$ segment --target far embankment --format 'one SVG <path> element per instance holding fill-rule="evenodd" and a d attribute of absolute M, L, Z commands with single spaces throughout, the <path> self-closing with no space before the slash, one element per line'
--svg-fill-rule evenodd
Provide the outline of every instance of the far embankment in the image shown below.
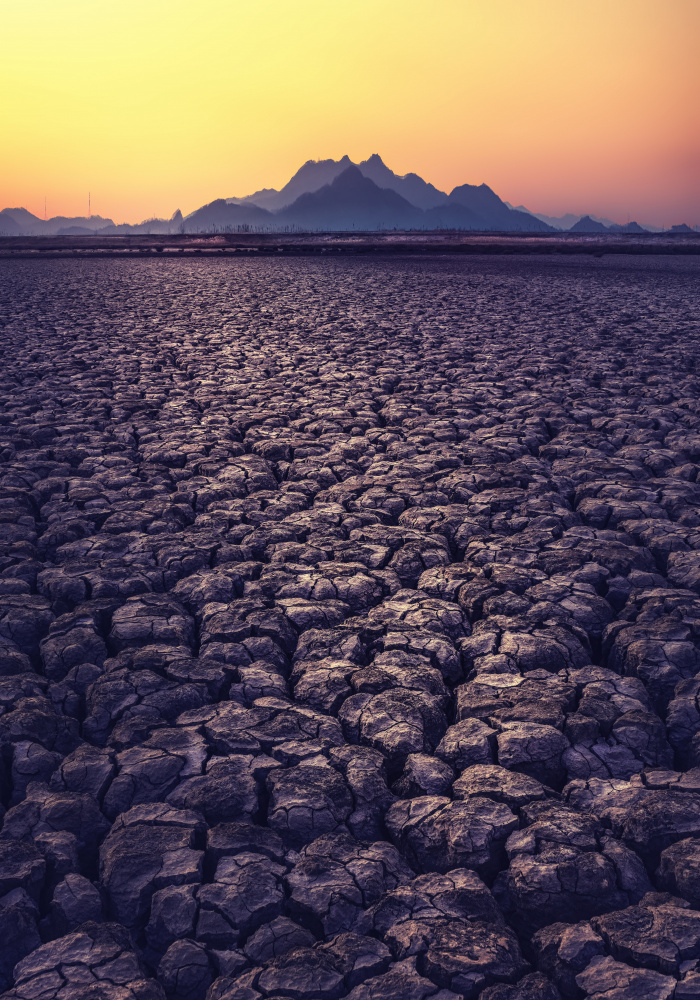
<path fill-rule="evenodd" d="M 0 237 L 0 259 L 25 258 L 117 257 L 130 259 L 182 256 L 215 256 L 298 255 L 493 254 L 584 254 L 598 256 L 609 254 L 700 254 L 700 234 L 654 234 L 482 233 L 440 230 L 432 232 L 408 231 L 267 234 L 236 233 L 202 234 L 92 236 Z"/>

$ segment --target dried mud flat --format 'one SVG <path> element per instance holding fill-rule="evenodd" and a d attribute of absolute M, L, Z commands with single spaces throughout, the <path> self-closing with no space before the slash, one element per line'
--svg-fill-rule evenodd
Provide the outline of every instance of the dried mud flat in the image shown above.
<path fill-rule="evenodd" d="M 700 457 L 699 262 L 688 258 L 309 260 L 8 261 L 0 263 L 0 513 L 0 989 L 7 1000 L 472 1000 L 687 1000 L 700 996 Z"/>

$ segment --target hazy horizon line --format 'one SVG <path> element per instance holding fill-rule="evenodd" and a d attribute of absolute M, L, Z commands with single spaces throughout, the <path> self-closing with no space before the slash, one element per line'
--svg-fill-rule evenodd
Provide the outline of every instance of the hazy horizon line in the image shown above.
<path fill-rule="evenodd" d="M 472 182 L 464 181 L 454 186 L 451 190 L 466 184 L 476 187 L 485 184 L 514 210 L 524 210 L 535 216 L 545 216 L 549 219 L 560 219 L 570 215 L 580 218 L 588 216 L 596 220 L 606 219 L 617 225 L 624 225 L 636 221 L 639 225 L 665 229 L 684 223 L 691 227 L 698 225 L 700 221 L 687 218 L 675 219 L 675 214 L 670 213 L 672 222 L 647 219 L 642 216 L 634 216 L 628 210 L 620 209 L 612 212 L 604 209 L 593 210 L 589 207 L 582 211 L 567 208 L 563 211 L 548 211 L 519 204 L 500 194 L 488 181 Z M 262 191 L 281 191 L 288 181 L 278 188 L 262 185 L 257 187 L 247 195 L 219 195 L 200 202 L 185 212 L 179 205 L 169 214 L 158 216 L 157 212 L 135 221 L 133 217 L 115 218 L 116 213 L 101 215 L 99 211 L 91 211 L 87 214 L 68 214 L 64 212 L 41 214 L 23 205 L 8 205 L 0 207 L 0 211 L 11 210 L 24 210 L 33 215 L 37 220 L 49 222 L 56 219 L 85 219 L 98 218 L 114 224 L 135 226 L 157 221 L 169 221 L 180 211 L 184 219 L 205 206 L 220 200 L 247 199 Z M 337 159 L 330 156 L 310 157 L 290 176 L 289 181 L 307 164 L 317 164 L 330 161 L 338 163 L 346 158 L 357 167 L 377 155 L 386 166 L 385 161 L 381 154 L 373 153 L 363 160 L 354 160 L 346 153 Z M 397 177 L 417 176 L 427 184 L 433 183 L 412 170 L 402 174 L 393 171 Z M 88 191 L 86 199 L 89 206 L 95 205 L 94 192 Z M 442 193 L 449 197 L 450 190 L 442 190 L 433 185 Z"/>

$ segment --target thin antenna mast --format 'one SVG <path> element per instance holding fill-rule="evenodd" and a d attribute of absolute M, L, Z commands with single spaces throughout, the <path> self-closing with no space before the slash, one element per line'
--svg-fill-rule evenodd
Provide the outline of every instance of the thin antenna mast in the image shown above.
<path fill-rule="evenodd" d="M 91 216 L 91 194 L 89 191 L 89 205 L 88 218 L 92 217 Z"/>
<path fill-rule="evenodd" d="M 46 197 L 45 195 L 45 210 L 44 219 L 46 222 L 47 216 Z"/>

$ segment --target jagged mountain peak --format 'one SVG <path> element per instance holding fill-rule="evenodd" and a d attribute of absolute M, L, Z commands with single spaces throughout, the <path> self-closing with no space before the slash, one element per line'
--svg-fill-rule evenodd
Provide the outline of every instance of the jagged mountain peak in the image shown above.
<path fill-rule="evenodd" d="M 601 223 L 596 221 L 586 214 L 580 218 L 568 231 L 572 233 L 600 233 L 610 231 Z"/>
<path fill-rule="evenodd" d="M 252 204 L 270 211 L 275 211 L 291 205 L 300 195 L 318 190 L 331 182 L 348 167 L 354 165 L 346 153 L 340 160 L 327 159 L 321 160 L 308 159 L 279 191 L 275 189 L 262 189 L 242 199 L 228 199 L 229 203 Z"/>
<path fill-rule="evenodd" d="M 421 227 L 424 213 L 393 190 L 378 185 L 364 174 L 357 165 L 351 163 L 329 183 L 317 191 L 304 193 L 290 205 L 276 213 L 278 223 L 313 230 L 370 230 Z"/>

